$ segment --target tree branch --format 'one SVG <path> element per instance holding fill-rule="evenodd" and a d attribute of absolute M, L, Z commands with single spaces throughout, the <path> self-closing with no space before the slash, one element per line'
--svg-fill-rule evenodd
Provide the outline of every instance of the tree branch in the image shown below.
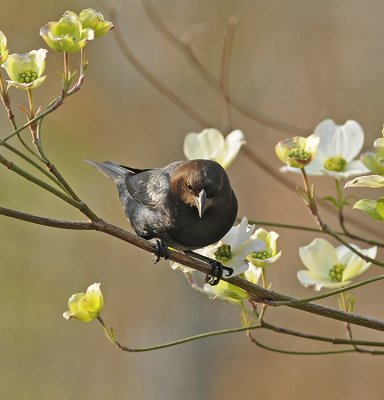
<path fill-rule="evenodd" d="M 384 321 L 378 320 L 360 315 L 342 311 L 314 303 L 297 303 L 298 299 L 263 288 L 248 281 L 238 276 L 230 278 L 222 278 L 226 281 L 246 291 L 250 296 L 251 300 L 267 304 L 270 300 L 271 302 L 288 301 L 287 307 L 289 307 L 325 317 L 357 325 L 376 330 L 384 331 Z M 155 253 L 155 244 L 144 239 L 119 227 L 102 220 L 89 222 L 74 222 L 57 220 L 25 213 L 18 211 L 0 207 L 0 215 L 11 217 L 33 223 L 64 229 L 89 230 L 93 230 L 113 236 L 151 253 Z M 169 259 L 197 270 L 208 275 L 211 271 L 211 267 L 203 262 L 176 251 L 171 251 Z"/>

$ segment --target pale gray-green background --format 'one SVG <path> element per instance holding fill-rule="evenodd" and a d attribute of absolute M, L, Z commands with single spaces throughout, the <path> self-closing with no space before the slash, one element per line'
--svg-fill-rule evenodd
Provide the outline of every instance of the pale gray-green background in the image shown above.
<path fill-rule="evenodd" d="M 68 297 L 95 282 L 101 282 L 106 301 L 104 316 L 107 323 L 115 327 L 122 342 L 134 347 L 156 344 L 209 330 L 238 326 L 240 322 L 238 310 L 218 301 L 212 301 L 190 289 L 182 275 L 171 271 L 166 261 L 153 266 L 151 255 L 117 240 L 98 233 L 61 231 L 0 217 L 1 244 L 0 263 L 0 399 L 117 399 L 169 400 L 174 399 L 342 399 L 382 399 L 383 358 L 362 355 L 348 355 L 313 357 L 288 356 L 270 353 L 254 347 L 242 334 L 209 339 L 151 353 L 129 354 L 115 349 L 104 337 L 97 323 L 84 324 L 62 319 Z M 231 63 L 231 90 L 251 108 L 310 131 L 321 120 L 329 117 L 340 123 L 351 118 L 360 121 L 366 133 L 366 148 L 380 135 L 384 117 L 383 99 L 384 91 L 384 3 L 378 0 L 358 1 L 260 0 L 250 9 L 236 32 Z M 43 123 L 45 147 L 50 156 L 83 199 L 104 219 L 128 228 L 112 183 L 83 163 L 83 159 L 112 160 L 138 167 L 160 166 L 183 158 L 182 145 L 185 133 L 204 129 L 160 94 L 131 66 L 118 49 L 112 33 L 89 46 L 89 72 L 83 88 Z M 131 49 L 150 71 L 216 127 L 220 128 L 219 97 L 205 83 L 183 55 L 168 44 L 155 29 L 138 0 L 121 2 L 117 27 Z M 297 196 L 240 155 L 229 172 L 240 203 L 239 215 L 255 219 L 311 225 L 313 221 Z M 153 0 L 153 4 L 172 32 L 180 36 L 195 23 L 206 22 L 210 29 L 194 41 L 193 48 L 204 66 L 214 74 L 219 75 L 222 41 L 227 18 L 245 2 L 232 0 Z M 46 47 L 38 32 L 41 25 L 58 18 L 68 9 L 78 12 L 87 7 L 102 9 L 99 1 L 2 1 L 0 28 L 7 36 L 11 53 Z M 82 219 L 81 215 L 60 201 L 3 168 L 0 172 L 0 205 L 58 218 Z M 274 289 L 295 296 L 312 295 L 297 283 L 296 273 L 301 267 L 296 248 L 310 242 L 316 236 L 279 229 L 283 258 L 269 270 Z M 233 126 L 244 131 L 249 146 L 276 170 L 280 165 L 274 154 L 274 145 L 288 134 L 253 122 L 234 111 Z M 281 308 L 269 312 L 270 320 L 280 325 L 313 333 L 340 336 L 345 334 L 342 324 Z M 382 285 L 378 283 L 367 289 L 356 290 L 357 312 L 378 318 L 384 318 Z M 36 91 L 36 102 L 44 106 L 60 91 L 60 82 L 56 73 L 61 67 L 60 55 L 50 50 L 47 57 L 47 82 Z M 293 350 L 322 350 L 325 346 L 264 332 L 258 337 L 266 343 Z M 327 195 L 333 188 L 333 182 L 318 177 L 319 195 Z M 381 230 L 381 225 L 361 217 L 372 232 L 363 231 L 367 237 Z M 361 337 L 383 340 L 381 333 L 355 330 Z M 1 135 L 11 132 L 4 113 L 0 113 Z M 12 90 L 14 103 L 26 104 L 26 95 Z M 378 198 L 379 191 L 359 192 L 355 193 Z M 378 267 L 373 267 L 365 276 L 382 273 Z M 326 222 L 335 222 L 330 213 L 323 213 Z M 329 299 L 325 304 L 336 306 L 336 299 Z M 297 184 L 299 176 L 289 176 Z M 20 125 L 24 118 L 17 112 Z M 76 56 L 70 60 L 76 66 Z"/>

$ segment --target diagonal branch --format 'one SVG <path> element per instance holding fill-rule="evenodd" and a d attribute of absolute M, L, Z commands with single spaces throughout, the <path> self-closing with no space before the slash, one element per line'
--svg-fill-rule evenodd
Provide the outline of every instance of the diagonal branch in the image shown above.
<path fill-rule="evenodd" d="M 252 283 L 238 276 L 230 278 L 222 278 L 226 281 L 246 291 L 254 301 L 267 303 L 270 301 L 274 302 L 283 301 L 292 302 L 287 304 L 288 307 L 348 323 L 362 326 L 371 329 L 384 331 L 384 321 L 378 320 L 360 315 L 337 310 L 329 307 L 313 303 L 298 303 L 295 298 L 266 289 Z M 64 229 L 93 230 L 107 234 L 115 237 L 151 253 L 155 253 L 155 247 L 153 243 L 142 238 L 121 228 L 102 220 L 90 222 L 80 222 L 62 221 L 38 216 L 0 207 L 0 215 L 23 220 L 29 222 Z M 211 273 L 211 267 L 203 262 L 176 251 L 170 251 L 170 260 L 177 262 L 197 270 L 205 274 Z"/>

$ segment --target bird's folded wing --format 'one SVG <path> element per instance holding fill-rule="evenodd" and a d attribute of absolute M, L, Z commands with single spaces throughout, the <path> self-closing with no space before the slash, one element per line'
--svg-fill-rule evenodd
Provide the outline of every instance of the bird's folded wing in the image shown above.
<path fill-rule="evenodd" d="M 131 175 L 126 176 L 126 186 L 129 193 L 134 199 L 149 208 L 154 208 L 165 199 L 168 193 L 169 185 L 169 175 L 167 172 L 160 169 L 154 169 Z"/>

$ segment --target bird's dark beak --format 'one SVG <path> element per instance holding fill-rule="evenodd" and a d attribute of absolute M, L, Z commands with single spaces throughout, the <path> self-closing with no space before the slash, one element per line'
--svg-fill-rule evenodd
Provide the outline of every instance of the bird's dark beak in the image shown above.
<path fill-rule="evenodd" d="M 202 217 L 204 212 L 210 205 L 209 199 L 207 199 L 207 195 L 205 190 L 203 188 L 199 193 L 199 195 L 195 197 L 195 201 L 198 211 L 200 219 Z"/>

